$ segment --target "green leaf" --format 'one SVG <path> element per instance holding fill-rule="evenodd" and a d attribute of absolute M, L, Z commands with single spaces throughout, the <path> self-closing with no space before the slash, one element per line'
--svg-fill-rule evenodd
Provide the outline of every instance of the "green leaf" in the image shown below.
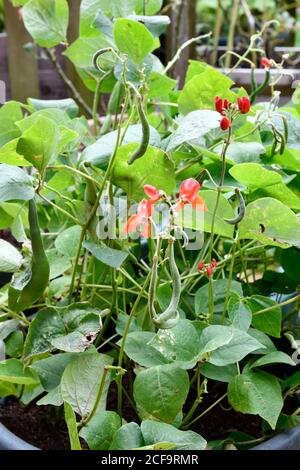
<path fill-rule="evenodd" d="M 16 358 L 21 356 L 23 351 L 24 341 L 24 339 L 23 332 L 18 330 L 13 332 L 8 336 L 4 342 L 5 342 L 5 350 L 6 356 L 12 357 Z"/>
<path fill-rule="evenodd" d="M 6 241 L 0 238 L 0 272 L 14 272 L 18 270 L 21 266 L 23 262 L 23 257 L 15 247 Z"/>
<path fill-rule="evenodd" d="M 154 44 L 153 36 L 144 25 L 136 21 L 124 18 L 116 19 L 114 26 L 114 38 L 117 46 L 120 52 L 126 54 L 130 60 L 136 64 L 138 64 L 153 50 Z"/>
<path fill-rule="evenodd" d="M 126 192 L 128 197 L 139 202 L 145 195 L 143 188 L 145 184 L 150 184 L 160 189 L 164 190 L 167 194 L 171 194 L 175 187 L 174 164 L 162 150 L 149 146 L 144 156 L 135 161 L 131 166 L 127 162 L 137 148 L 137 144 L 128 144 L 119 148 L 115 162 L 113 166 L 111 178 L 113 183 L 120 187 Z"/>
<path fill-rule="evenodd" d="M 188 142 L 200 145 L 201 146 L 205 146 L 205 135 L 213 129 L 219 129 L 220 125 L 220 114 L 215 111 L 209 110 L 196 110 L 186 115 L 179 123 L 179 125 L 175 132 L 171 136 L 171 138 L 168 144 L 167 151 L 171 151 L 178 147 L 184 143 Z"/>
<path fill-rule="evenodd" d="M 110 38 L 99 31 L 97 31 L 91 36 L 81 36 L 68 47 L 64 54 L 77 68 L 81 76 L 87 84 L 94 81 L 93 89 L 96 85 L 95 78 L 98 78 L 103 75 L 93 66 L 93 56 L 99 49 L 107 47 L 114 47 L 114 43 Z M 101 59 L 101 69 L 108 71 L 113 69 L 116 59 L 114 55 L 110 53 L 105 53 Z M 91 75 L 89 78 L 87 74 Z"/>
<path fill-rule="evenodd" d="M 67 258 L 60 253 L 55 249 L 50 249 L 52 250 L 47 251 L 47 255 L 50 266 L 50 280 L 56 278 L 71 268 L 72 265 L 70 259 Z"/>
<path fill-rule="evenodd" d="M 8 382 L 0 382 L 0 397 L 3 398 L 10 396 L 17 396 L 18 394 L 18 389 L 16 385 L 12 383 Z"/>
<path fill-rule="evenodd" d="M 71 450 L 82 450 L 78 434 L 76 418 L 75 414 L 71 406 L 66 402 L 64 402 L 64 411 L 65 419 L 68 429 L 69 437 L 71 446 Z"/>
<path fill-rule="evenodd" d="M 277 363 L 287 364 L 293 366 L 295 365 L 294 361 L 287 354 L 280 351 L 276 351 L 265 355 L 261 357 L 249 365 L 249 369 L 252 369 L 256 367 L 260 367 L 266 365 Z"/>
<path fill-rule="evenodd" d="M 166 31 L 167 27 L 170 23 L 170 19 L 169 16 L 165 15 L 150 16 L 136 15 L 131 15 L 130 14 L 129 19 L 135 20 L 145 25 L 145 26 L 156 39 Z"/>
<path fill-rule="evenodd" d="M 104 14 L 108 17 L 112 17 L 111 6 L 111 2 L 107 2 L 107 0 L 82 0 L 80 6 L 80 36 L 84 36 L 93 35 L 94 31 L 93 25 L 95 21 L 97 15 L 100 10 L 102 10 Z"/>
<path fill-rule="evenodd" d="M 296 372 L 282 382 L 281 386 L 283 391 L 287 389 L 295 389 L 295 388 L 300 386 L 300 371 L 298 371 Z"/>
<path fill-rule="evenodd" d="M 292 247 L 286 250 L 282 250 L 281 255 L 281 264 L 288 277 L 296 282 L 298 282 L 300 278 L 300 249 L 298 248 Z"/>
<path fill-rule="evenodd" d="M 242 184 L 252 189 L 270 186 L 282 182 L 282 177 L 279 173 L 265 169 L 264 167 L 258 164 L 254 163 L 243 163 L 233 166 L 228 172 L 238 181 Z"/>
<path fill-rule="evenodd" d="M 0 148 L 6 144 L 20 135 L 20 131 L 15 124 L 15 122 L 23 118 L 22 109 L 20 103 L 15 101 L 11 101 L 3 105 L 0 109 Z"/>
<path fill-rule="evenodd" d="M 25 369 L 23 364 L 21 360 L 16 359 L 12 358 L 13 359 L 8 359 L 4 361 L 0 362 L 0 381 L 2 381 L 17 384 L 35 384 L 40 383 L 35 373 L 29 369 Z"/>
<path fill-rule="evenodd" d="M 213 281 L 214 299 L 214 313 L 222 313 L 228 285 L 228 279 L 221 279 L 219 280 Z M 195 300 L 195 311 L 196 315 L 209 312 L 208 299 L 208 284 L 204 284 L 196 293 Z M 233 280 L 231 286 L 231 292 L 236 293 L 239 297 L 243 297 L 242 285 L 238 282 Z"/>
<path fill-rule="evenodd" d="M 125 17 L 129 15 L 134 12 L 136 0 L 122 0 L 122 3 L 118 0 L 111 0 L 111 4 L 112 14 L 115 17 Z"/>
<path fill-rule="evenodd" d="M 199 341 L 199 335 L 192 322 L 188 320 L 179 320 L 176 326 L 168 330 L 159 330 L 155 336 L 150 342 L 150 345 L 155 348 L 170 362 L 175 362 L 176 365 L 184 369 L 190 369 L 196 364 L 200 348 Z"/>
<path fill-rule="evenodd" d="M 80 160 L 90 162 L 94 165 L 106 171 L 111 156 L 112 156 L 117 141 L 118 131 L 112 131 L 99 138 L 96 142 L 86 147 L 81 156 Z M 125 134 L 121 130 L 122 142 L 123 145 L 135 142 L 136 143 L 142 141 L 142 126 L 138 124 L 129 126 Z M 150 138 L 149 145 L 155 147 L 160 147 L 160 136 L 156 129 L 150 126 Z"/>
<path fill-rule="evenodd" d="M 173 423 L 177 416 L 181 411 L 188 394 L 189 388 L 189 380 L 187 372 L 173 365 L 162 365 L 141 371 L 136 378 L 134 384 L 134 397 L 140 417 L 144 419 L 150 418 L 163 421 L 167 423 Z"/>
<path fill-rule="evenodd" d="M 128 256 L 128 253 L 124 251 L 113 249 L 106 245 L 102 245 L 87 241 L 83 242 L 83 247 L 87 249 L 97 259 L 103 263 L 107 265 L 116 269 L 119 269 L 124 262 Z"/>
<path fill-rule="evenodd" d="M 207 65 L 203 69 L 202 73 L 196 75 L 186 83 L 180 95 L 178 102 L 180 112 L 185 115 L 194 110 L 200 109 L 215 110 L 215 97 L 220 95 L 223 99 L 227 98 L 230 102 L 236 102 L 238 95 L 229 89 L 235 84 L 231 79 L 220 72 Z"/>
<path fill-rule="evenodd" d="M 259 330 L 254 328 L 250 327 L 247 333 L 258 341 L 263 345 L 263 348 L 260 348 L 252 352 L 252 354 L 258 355 L 271 353 L 272 352 L 276 351 L 276 348 L 272 341 L 266 334 Z"/>
<path fill-rule="evenodd" d="M 31 0 L 24 6 L 23 15 L 24 23 L 26 28 L 38 45 L 42 47 L 50 48 L 55 46 L 62 42 L 68 43 L 67 42 L 66 34 L 67 36 L 68 18 L 68 5 L 66 0 L 47 0 L 47 3 L 43 0 Z"/>
<path fill-rule="evenodd" d="M 50 391 L 56 388 L 60 383 L 62 375 L 65 369 L 70 362 L 76 357 L 75 353 L 60 353 L 35 362 L 32 364 L 31 368 L 35 370 L 39 377 L 41 383 L 43 387 L 46 391 Z"/>
<path fill-rule="evenodd" d="M 149 86 L 148 94 L 148 98 L 151 99 L 161 98 L 163 96 L 168 96 L 176 85 L 176 81 L 168 77 L 157 72 L 152 72 L 148 80 L 148 88 Z"/>
<path fill-rule="evenodd" d="M 63 374 L 61 382 L 61 392 L 63 400 L 68 402 L 72 407 L 74 411 L 82 417 L 86 417 L 91 411 L 95 404 L 99 387 L 104 371 L 104 367 L 112 364 L 113 360 L 110 356 L 96 353 L 84 353 L 78 355 L 66 368 Z M 106 406 L 106 398 L 110 381 L 110 376 L 108 375 L 105 380 L 105 385 L 96 412 L 104 411 Z"/>
<path fill-rule="evenodd" d="M 300 211 L 300 199 L 289 187 L 288 188 L 284 182 L 256 190 L 252 195 L 253 198 L 256 199 L 264 197 L 270 197 L 281 201 L 284 205 L 289 207 L 297 211 Z"/>
<path fill-rule="evenodd" d="M 200 337 L 200 350 L 203 358 L 209 352 L 209 357 L 208 362 L 217 366 L 224 366 L 238 362 L 243 359 L 246 355 L 255 350 L 264 346 L 245 332 L 232 327 L 219 325 L 213 325 L 204 329 Z"/>
<path fill-rule="evenodd" d="M 81 352 L 88 348 L 94 339 L 96 334 L 101 329 L 101 312 L 85 303 L 81 303 L 68 306 L 60 309 L 51 307 L 40 310 L 30 325 L 26 339 L 24 349 L 24 353 L 25 357 L 29 357 L 42 354 L 42 353 L 49 352 L 56 348 L 69 352 Z"/>
<path fill-rule="evenodd" d="M 67 113 L 70 118 L 75 118 L 79 112 L 79 108 L 76 102 L 71 98 L 64 99 L 58 100 L 43 100 L 31 98 L 28 98 L 28 104 L 33 107 L 35 111 L 39 111 L 39 110 L 52 108 L 61 110 Z"/>
<path fill-rule="evenodd" d="M 7 321 L 0 322 L 0 340 L 5 340 L 12 332 L 16 331 L 17 328 L 19 323 L 18 322 L 17 320 L 5 320 Z"/>
<path fill-rule="evenodd" d="M 113 440 L 109 449 L 112 450 L 128 450 L 141 447 L 144 445 L 142 434 L 139 426 L 135 422 L 131 422 L 124 425 L 119 429 L 115 433 Z"/>
<path fill-rule="evenodd" d="M 217 366 L 210 363 L 205 363 L 201 365 L 201 373 L 204 377 L 220 382 L 229 382 L 237 373 L 237 368 L 236 364 L 230 364 L 226 366 Z"/>
<path fill-rule="evenodd" d="M 142 421 L 141 428 L 142 434 L 146 445 L 152 445 L 156 443 L 163 442 L 173 443 L 176 444 L 175 450 L 203 450 L 206 448 L 207 442 L 198 434 L 192 431 L 181 431 L 172 426 L 168 424 L 163 423 L 149 420 Z"/>
<path fill-rule="evenodd" d="M 278 307 L 276 302 L 272 299 L 259 295 L 252 295 L 248 300 L 248 305 L 251 309 L 253 313 L 252 321 L 252 325 L 257 329 L 272 336 L 280 338 L 281 330 L 282 315 L 280 307 Z M 259 311 L 273 306 L 274 307 L 272 310 L 262 313 L 258 313 Z"/>
<path fill-rule="evenodd" d="M 259 142 L 234 142 L 230 144 L 226 153 L 226 160 L 233 162 L 231 163 L 244 164 L 250 162 L 254 164 L 261 162 L 261 156 L 265 154 L 265 147 Z M 221 153 L 221 146 L 215 147 L 215 152 Z"/>
<path fill-rule="evenodd" d="M 17 147 L 19 139 L 19 138 L 10 141 L 0 148 L 0 163 L 4 163 L 15 166 L 31 166 L 31 165 L 24 157 L 17 153 Z"/>
<path fill-rule="evenodd" d="M 252 318 L 252 312 L 250 308 L 246 305 L 244 299 L 240 297 L 235 293 L 233 292 L 228 304 L 228 316 L 231 321 L 233 326 L 237 328 L 242 330 L 247 331 L 251 324 Z"/>
<path fill-rule="evenodd" d="M 53 121 L 41 115 L 40 115 L 36 121 L 31 127 L 24 131 L 18 142 L 17 151 L 36 168 L 42 173 L 43 173 L 48 164 L 54 161 L 58 155 L 58 145 L 60 134 L 57 124 Z"/>
<path fill-rule="evenodd" d="M 82 428 L 80 432 L 80 436 L 86 441 L 88 445 L 91 450 L 108 450 L 110 447 L 113 440 L 115 434 L 121 426 L 121 420 L 118 414 L 112 411 L 103 411 L 99 413 L 94 415 L 87 425 Z"/>
<path fill-rule="evenodd" d="M 33 180 L 26 172 L 19 168 L 5 164 L 0 164 L 0 201 L 21 200 L 29 200 L 34 197 Z"/>
<path fill-rule="evenodd" d="M 55 241 L 55 247 L 59 253 L 65 256 L 70 259 L 75 258 L 78 248 L 80 237 L 81 231 L 81 227 L 77 225 L 70 227 L 59 234 Z"/>
<path fill-rule="evenodd" d="M 281 394 L 281 389 L 277 378 L 263 371 L 249 371 L 249 372 L 238 375 L 229 381 L 228 390 L 228 399 L 230 404 L 236 411 L 248 414 L 258 415 L 267 421 L 273 429 L 275 429 L 277 420 L 283 406 L 283 402 Z"/>
<path fill-rule="evenodd" d="M 163 4 L 163 0 L 145 0 L 147 1 L 141 0 L 136 0 L 135 3 L 135 12 L 138 14 L 144 14 L 144 3 L 145 5 L 145 10 L 146 8 L 145 14 L 148 15 L 154 15 L 161 10 Z"/>
<path fill-rule="evenodd" d="M 144 367 L 151 367 L 159 365 L 168 363 L 169 362 L 159 350 L 152 346 L 151 341 L 155 335 L 154 333 L 143 331 L 136 331 L 129 334 L 126 339 L 125 348 L 125 352 L 128 357 L 139 364 Z"/>
<path fill-rule="evenodd" d="M 240 239 L 255 239 L 266 245 L 272 245 L 286 247 L 290 245 L 298 244 L 300 239 L 300 222 L 293 211 L 277 200 L 272 198 L 261 198 L 247 205 L 245 216 L 239 226 L 239 235 Z"/>

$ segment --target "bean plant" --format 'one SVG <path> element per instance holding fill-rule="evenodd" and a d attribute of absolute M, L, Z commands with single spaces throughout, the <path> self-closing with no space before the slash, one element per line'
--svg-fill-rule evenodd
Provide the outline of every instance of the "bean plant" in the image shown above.
<path fill-rule="evenodd" d="M 250 70 L 252 90 L 235 87 L 228 68 L 223 73 L 202 62 L 191 60 L 182 90 L 170 75 L 184 45 L 169 64 L 163 64 L 155 54 L 170 18 L 160 14 L 161 0 L 102 1 L 82 0 L 79 37 L 71 44 L 67 43 L 68 9 L 66 0 L 31 0 L 23 3 L 22 18 L 32 40 L 51 61 L 74 96 L 53 102 L 29 98 L 26 103 L 9 101 L 0 108 L 0 229 L 10 230 L 14 240 L 0 239 L 0 271 L 11 274 L 0 290 L 0 397 L 15 397 L 24 405 L 51 406 L 67 423 L 71 449 L 193 449 L 238 447 L 241 440 L 246 448 L 299 423 L 299 364 L 300 200 L 300 124 L 299 85 L 289 103 L 282 106 L 276 85 L 284 71 L 284 61 L 278 64 L 267 57 L 259 30 L 251 39 L 249 48 L 239 60 L 250 61 L 254 49 L 267 76 L 262 86 L 256 82 L 255 70 Z M 243 429 L 212 442 L 200 422 L 223 406 L 231 413 L 260 417 L 261 436 L 252 436 Z M 63 72 L 59 52 L 74 65 L 84 85 L 93 93 L 93 103 L 88 103 Z M 271 98 L 262 100 L 262 93 L 271 89 Z"/>

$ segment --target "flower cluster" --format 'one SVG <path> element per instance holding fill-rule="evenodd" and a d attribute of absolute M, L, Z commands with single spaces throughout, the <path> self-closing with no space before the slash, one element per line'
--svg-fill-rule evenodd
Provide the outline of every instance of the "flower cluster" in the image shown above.
<path fill-rule="evenodd" d="M 146 184 L 144 187 L 144 191 L 149 199 L 142 199 L 138 206 L 137 213 L 131 216 L 128 220 L 124 228 L 124 232 L 127 233 L 135 232 L 139 227 L 142 238 L 149 238 L 151 235 L 151 222 L 150 218 L 152 217 L 154 210 L 154 204 L 159 201 L 167 198 L 165 192 L 154 187 L 154 186 Z M 203 199 L 197 194 L 201 187 L 200 183 L 196 180 L 192 178 L 187 179 L 181 184 L 178 197 L 173 207 L 174 210 L 179 211 L 183 209 L 185 205 L 190 204 L 195 209 L 199 211 L 206 212 L 208 209 Z"/>
<path fill-rule="evenodd" d="M 261 60 L 261 65 L 265 70 L 269 70 L 272 66 L 273 65 L 271 60 L 266 57 L 262 57 Z"/>
<path fill-rule="evenodd" d="M 211 263 L 207 264 L 204 263 L 204 261 L 200 261 L 198 264 L 198 270 L 203 272 L 205 270 L 206 273 L 208 277 L 211 277 L 213 274 L 217 266 L 217 262 L 215 258 L 212 258 Z"/>
<path fill-rule="evenodd" d="M 237 114 L 247 114 L 249 111 L 251 106 L 250 101 L 248 97 L 239 97 L 237 104 L 229 102 L 227 99 L 223 99 L 216 95 L 215 102 L 215 107 L 216 111 L 220 113 L 222 117 L 220 120 L 220 128 L 224 131 L 229 129 L 232 125 L 232 123 Z"/>

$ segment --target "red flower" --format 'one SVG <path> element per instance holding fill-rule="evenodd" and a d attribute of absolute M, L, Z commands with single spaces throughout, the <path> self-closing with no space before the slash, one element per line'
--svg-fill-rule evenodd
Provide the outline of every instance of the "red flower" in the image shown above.
<path fill-rule="evenodd" d="M 217 262 L 215 258 L 212 258 L 211 265 L 212 268 L 216 268 L 217 266 Z"/>
<path fill-rule="evenodd" d="M 221 97 L 217 96 L 215 98 L 215 107 L 216 111 L 222 114 L 223 110 L 223 99 Z"/>
<path fill-rule="evenodd" d="M 156 189 L 154 186 L 146 184 L 145 186 L 144 184 L 144 190 L 147 196 L 154 202 L 158 201 L 164 194 L 165 193 L 161 190 Z"/>
<path fill-rule="evenodd" d="M 239 111 L 243 114 L 247 114 L 249 111 L 251 106 L 250 101 L 248 97 L 240 97 L 242 98 L 238 98 L 238 105 Z"/>
<path fill-rule="evenodd" d="M 211 277 L 213 274 L 213 270 L 211 266 L 209 266 L 211 265 L 207 266 L 206 271 L 208 277 Z"/>
<path fill-rule="evenodd" d="M 226 110 L 227 110 L 229 106 L 229 103 L 227 99 L 224 99 L 224 101 L 221 97 L 217 96 L 215 98 L 215 107 L 216 111 L 223 115 L 225 109 Z"/>
<path fill-rule="evenodd" d="M 139 203 L 137 214 L 131 216 L 128 220 L 124 228 L 124 233 L 128 233 L 137 231 L 138 226 L 141 226 L 141 233 L 142 237 L 147 238 L 151 237 L 151 226 L 149 222 L 149 218 L 153 213 L 153 201 L 144 199 Z"/>
<path fill-rule="evenodd" d="M 272 67 L 272 63 L 271 63 L 270 59 L 266 58 L 268 57 L 263 57 L 261 60 L 261 66 L 266 69 L 268 70 Z"/>
<path fill-rule="evenodd" d="M 231 122 L 227 117 L 223 117 L 220 121 L 220 126 L 223 131 L 227 130 L 230 126 L 231 127 L 232 122 L 231 124 Z"/>
<path fill-rule="evenodd" d="M 199 271 L 202 271 L 204 268 L 204 261 L 200 261 L 198 264 L 198 266 L 197 266 Z"/>
<path fill-rule="evenodd" d="M 190 178 L 182 182 L 180 187 L 179 196 L 176 207 L 177 210 L 181 210 L 187 204 L 191 204 L 193 208 L 194 208 L 200 211 L 207 211 L 208 209 L 205 203 L 202 198 L 198 195 L 198 191 L 199 191 L 201 187 L 198 181 L 192 178 Z"/>

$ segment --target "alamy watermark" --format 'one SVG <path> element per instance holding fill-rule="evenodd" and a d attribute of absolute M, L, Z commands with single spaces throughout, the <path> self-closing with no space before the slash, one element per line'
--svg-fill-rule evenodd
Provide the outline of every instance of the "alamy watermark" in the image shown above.
<path fill-rule="evenodd" d="M 143 221 L 145 224 L 149 224 L 150 238 L 163 237 L 168 238 L 171 232 L 177 239 L 182 240 L 186 250 L 198 250 L 203 246 L 204 240 L 204 232 L 205 214 L 203 207 L 195 208 L 188 204 L 178 211 L 170 209 L 170 205 L 164 201 L 153 205 L 153 212 L 148 220 Z M 97 236 L 100 240 L 113 239 L 124 239 L 138 240 L 141 236 L 139 228 L 135 231 L 130 232 L 126 229 L 128 219 L 133 215 L 138 214 L 138 204 L 130 205 L 127 197 L 120 197 L 114 198 L 113 204 L 110 204 L 108 197 L 103 197 L 97 211 L 97 226 L 96 230 Z M 140 225 L 144 225 L 142 221 Z"/>

